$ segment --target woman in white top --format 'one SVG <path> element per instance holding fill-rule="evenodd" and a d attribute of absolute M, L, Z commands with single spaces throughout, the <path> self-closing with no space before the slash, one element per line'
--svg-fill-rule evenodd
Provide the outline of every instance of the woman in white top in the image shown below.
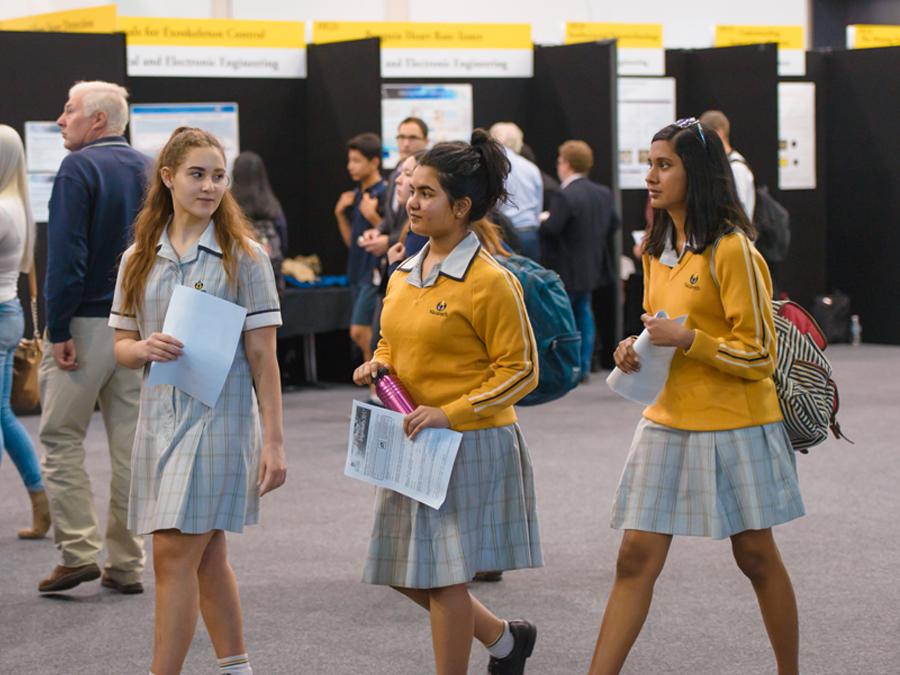
<path fill-rule="evenodd" d="M 32 268 L 35 228 L 27 190 L 25 154 L 21 139 L 16 131 L 7 125 L 0 125 L 0 423 L 2 447 L 6 449 L 19 472 L 32 501 L 33 523 L 31 528 L 20 530 L 18 536 L 24 539 L 44 538 L 50 526 L 49 508 L 35 448 L 27 432 L 15 416 L 10 405 L 15 350 L 24 332 L 23 312 L 18 296 L 18 281 L 20 273 L 26 273 Z"/>

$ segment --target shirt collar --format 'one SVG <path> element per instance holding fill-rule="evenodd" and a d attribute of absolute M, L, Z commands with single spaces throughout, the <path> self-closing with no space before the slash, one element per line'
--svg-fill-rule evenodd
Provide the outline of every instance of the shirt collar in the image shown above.
<path fill-rule="evenodd" d="M 206 228 L 198 241 L 192 249 L 186 254 L 184 258 L 180 258 L 171 243 L 168 233 L 169 224 L 172 222 L 170 217 L 159 238 L 156 249 L 157 255 L 177 263 L 182 263 L 191 261 L 195 256 L 192 254 L 195 247 L 198 251 L 203 250 L 219 257 L 223 257 L 223 252 L 216 239 L 214 223 L 210 220 Z"/>
<path fill-rule="evenodd" d="M 467 235 L 440 264 L 440 274 L 458 281 L 463 281 L 473 261 L 481 247 L 480 241 L 475 233 L 470 231 Z M 398 269 L 414 274 L 421 283 L 421 271 L 422 263 L 430 248 L 430 241 L 415 255 L 402 262 Z"/>
<path fill-rule="evenodd" d="M 675 267 L 686 252 L 693 251 L 696 247 L 693 239 L 685 244 L 681 254 L 676 251 L 673 242 L 673 228 L 670 227 L 669 232 L 665 238 L 664 249 L 659 258 L 659 262 L 669 267 Z"/>
<path fill-rule="evenodd" d="M 83 145 L 80 149 L 81 150 L 91 147 L 97 146 L 112 145 L 127 146 L 129 145 L 125 137 L 116 135 L 117 136 L 108 136 L 95 139 Z"/>
<path fill-rule="evenodd" d="M 560 187 L 563 189 L 575 181 L 579 179 L 585 178 L 585 174 L 577 173 L 570 176 L 561 183 Z"/>

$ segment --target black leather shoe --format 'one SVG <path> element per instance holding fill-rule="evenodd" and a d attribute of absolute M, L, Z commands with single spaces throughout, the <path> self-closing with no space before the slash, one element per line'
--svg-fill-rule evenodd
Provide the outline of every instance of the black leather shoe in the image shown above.
<path fill-rule="evenodd" d="M 472 580 L 474 582 L 498 582 L 502 580 L 503 576 L 503 571 L 480 571 L 476 572 Z"/>
<path fill-rule="evenodd" d="M 104 571 L 101 580 L 101 585 L 121 594 L 129 595 L 130 594 L 140 594 L 144 592 L 143 584 L 140 581 L 131 583 L 122 583 L 113 578 L 107 571 Z"/>
<path fill-rule="evenodd" d="M 491 657 L 488 666 L 488 675 L 522 675 L 525 670 L 525 661 L 531 656 L 536 639 L 537 629 L 535 625 L 525 620 L 510 620 L 508 624 L 514 639 L 514 645 L 510 654 L 504 658 Z"/>

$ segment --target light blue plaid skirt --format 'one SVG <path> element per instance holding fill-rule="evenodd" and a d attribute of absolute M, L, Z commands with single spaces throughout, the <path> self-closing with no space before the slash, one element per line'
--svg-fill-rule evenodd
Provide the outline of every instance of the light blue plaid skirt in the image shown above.
<path fill-rule="evenodd" d="M 802 516 L 805 512 L 799 489 L 794 452 L 782 423 L 719 431 L 701 432 L 679 430 L 642 419 L 637 428 L 616 495 L 611 522 L 611 527 L 677 535 L 707 536 L 720 539 L 748 530 L 765 529 Z"/>
<path fill-rule="evenodd" d="M 449 484 L 446 500 L 440 509 L 436 510 L 391 490 L 378 488 L 376 496 L 375 519 L 363 579 L 367 583 L 413 588 L 436 588 L 469 582 L 476 571 L 505 570 L 540 567 L 542 559 L 531 458 L 518 424 L 502 427 L 464 432 Z"/>

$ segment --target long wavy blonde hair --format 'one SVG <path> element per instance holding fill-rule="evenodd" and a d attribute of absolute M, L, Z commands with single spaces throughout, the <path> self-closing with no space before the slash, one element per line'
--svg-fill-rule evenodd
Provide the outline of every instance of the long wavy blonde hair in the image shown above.
<path fill-rule="evenodd" d="M 158 242 L 174 211 L 171 192 L 162 181 L 160 170 L 165 166 L 175 173 L 184 161 L 188 152 L 195 148 L 215 148 L 225 158 L 224 149 L 216 137 L 204 130 L 188 127 L 178 127 L 160 152 L 150 180 L 144 202 L 134 224 L 134 250 L 125 263 L 122 280 L 123 312 L 136 313 L 143 300 L 144 287 L 156 259 L 156 249 Z M 254 255 L 249 241 L 253 236 L 245 216 L 230 192 L 226 189 L 221 202 L 212 217 L 216 239 L 223 252 L 223 263 L 229 284 L 233 287 L 237 283 L 238 257 L 241 252 Z"/>

